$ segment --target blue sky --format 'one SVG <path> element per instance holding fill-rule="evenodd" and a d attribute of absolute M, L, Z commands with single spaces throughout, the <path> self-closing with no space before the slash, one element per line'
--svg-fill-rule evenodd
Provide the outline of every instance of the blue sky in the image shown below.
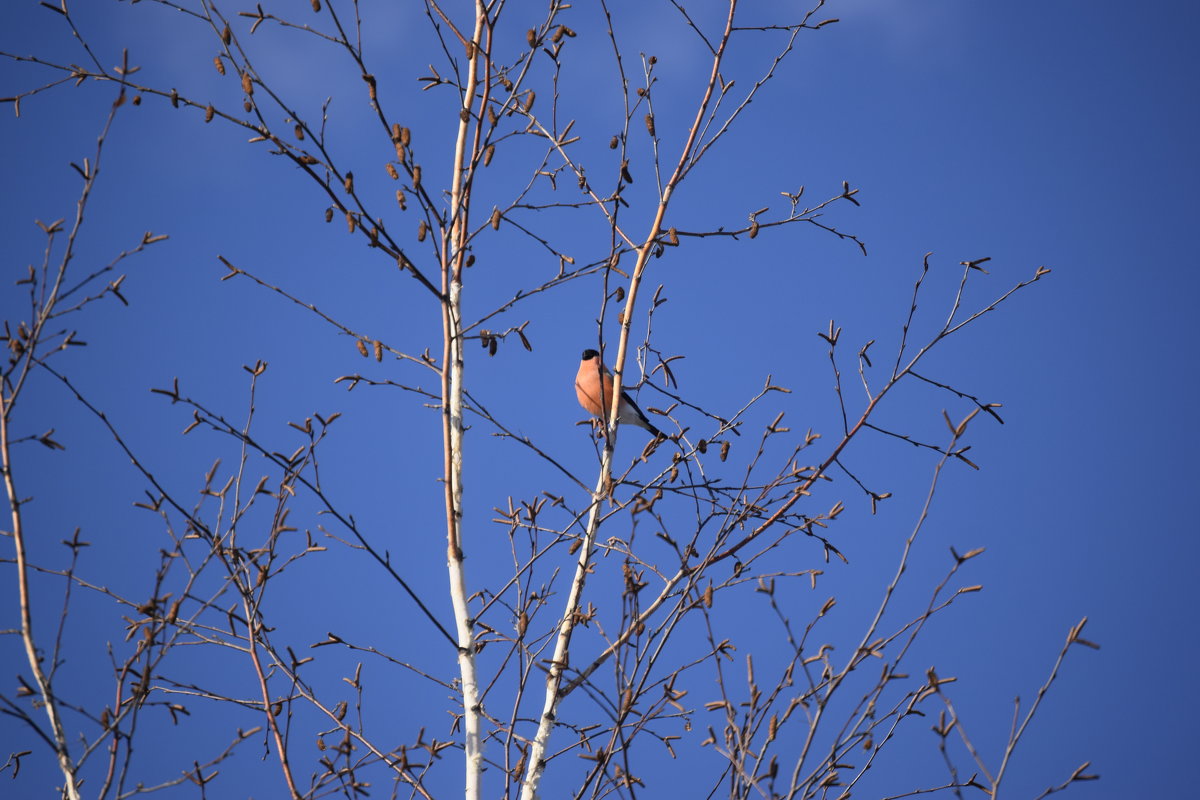
<path fill-rule="evenodd" d="M 765 231 L 753 241 L 691 240 L 651 264 L 647 280 L 670 300 L 654 314 L 654 346 L 685 358 L 675 365 L 681 393 L 707 407 L 736 408 L 771 376 L 793 394 L 750 420 L 761 428 L 781 409 L 790 425 L 835 437 L 839 423 L 826 350 L 817 335 L 833 318 L 848 338 L 842 372 L 856 391 L 852 352 L 872 338 L 876 354 L 893 353 L 925 252 L 933 265 L 917 328 L 927 333 L 941 323 L 964 260 L 990 257 L 988 276 L 973 275 L 966 303 L 978 308 L 1045 264 L 1054 272 L 936 352 L 929 374 L 1003 407 L 1004 426 L 978 417 L 968 439 L 981 470 L 947 469 L 912 570 L 911 604 L 949 567 L 948 548 L 987 547 L 963 580 L 986 585 L 938 619 L 910 667 L 958 676 L 955 699 L 993 757 L 1008 729 L 1013 697 L 1033 698 L 1070 627 L 1085 615 L 1098 651 L 1074 648 L 1014 763 L 1010 795 L 1034 796 L 1088 759 L 1103 780 L 1073 787 L 1076 797 L 1185 796 L 1188 730 L 1200 708 L 1188 669 L 1199 654 L 1189 623 L 1198 526 L 1188 518 L 1200 434 L 1186 403 L 1197 392 L 1189 357 L 1199 285 L 1191 233 L 1198 208 L 1196 5 L 1165 1 L 1138 16 L 1118 4 L 922 2 L 847 0 L 826 6 L 839 23 L 801 38 L 796 52 L 715 153 L 688 180 L 667 220 L 681 230 L 743 225 L 748 211 L 783 208 L 781 190 L 826 198 L 848 180 L 863 206 L 836 204 L 823 220 L 864 240 L 869 253 L 805 226 Z M 247 408 L 245 363 L 270 362 L 256 398 L 259 430 L 282 451 L 300 443 L 285 422 L 337 410 L 347 415 L 326 446 L 325 484 L 444 603 L 438 416 L 412 397 L 333 384 L 351 371 L 436 387 L 411 367 L 360 360 L 351 340 L 247 281 L 220 282 L 219 254 L 409 352 L 438 347 L 439 319 L 412 282 L 322 217 L 324 199 L 290 167 L 239 132 L 150 99 L 117 115 L 80 247 L 79 270 L 106 262 L 149 230 L 172 237 L 129 263 L 125 308 L 109 298 L 77 321 L 89 345 L 59 362 L 149 462 L 189 498 L 216 456 L 233 465 L 237 448 L 211 434 L 178 435 L 190 416 L 147 391 L 178 377 L 188 392 L 241 423 Z M 146 594 L 162 532 L 130 505 L 144 488 L 107 433 L 44 375 L 22 408 L 21 431 L 56 429 L 65 453 L 28 446 L 20 454 L 37 553 L 50 561 L 75 525 L 97 542 L 86 568 L 132 594 Z M 529 320 L 531 354 L 509 339 L 495 359 L 469 348 L 468 379 L 494 412 L 588 481 L 596 466 L 569 386 L 581 348 L 594 345 L 601 284 L 590 278 L 529 301 L 504 318 L 504 326 Z M 4 286 L 40 259 L 44 240 L 33 222 L 70 215 L 79 183 L 68 163 L 90 155 L 113 92 L 89 86 L 41 94 L 0 115 Z M 851 564 L 824 566 L 816 549 L 793 551 L 828 572 L 828 586 L 789 598 L 801 620 L 830 593 L 842 598 L 829 637 L 847 636 L 875 604 L 923 499 L 934 461 L 904 444 L 877 436 L 848 454 L 868 484 L 897 494 L 875 518 L 847 481 L 818 500 L 846 499 L 847 515 L 831 535 Z M 357 556 L 332 556 L 280 586 L 278 619 L 298 640 L 349 629 L 448 676 L 453 667 L 405 598 Z M 79 5 L 79 19 L 107 65 L 127 46 L 147 79 L 228 101 L 237 83 L 212 70 L 213 42 L 190 35 L 176 14 L 147 2 Z M 394 191 L 380 167 L 391 147 L 370 124 L 357 74 L 292 48 L 283 32 L 263 26 L 260 62 L 308 115 L 332 92 L 331 135 L 372 198 Z M 432 60 L 421 15 L 390 7 L 365 32 L 368 52 L 414 134 L 414 145 L 434 176 L 448 172 L 450 93 L 422 92 L 412 79 Z M 479 538 L 469 566 L 482 582 L 507 555 L 508 539 L 489 520 L 505 498 L 574 491 L 571 484 L 479 425 L 468 436 L 467 521 Z M 661 8 L 630 24 L 630 52 L 654 53 L 664 90 L 657 127 L 672 158 L 703 61 L 685 37 L 654 36 L 672 17 Z M 558 264 L 503 227 L 468 277 L 468 318 L 551 276 Z M 582 6 L 565 85 L 589 98 L 570 111 L 596 138 L 599 165 L 613 124 L 607 47 Z M 0 11 L 0 50 L 82 60 L 58 14 L 23 0 Z M 111 612 L 78 606 L 78 650 L 64 672 L 80 693 L 107 691 L 103 642 L 123 635 Z M 911 392 L 884 418 L 913 436 L 943 437 L 942 408 L 961 418 L 970 407 L 934 393 Z M 528 219 L 552 227 L 584 263 L 603 245 L 603 231 L 560 214 Z M 441 726 L 447 702 L 406 678 L 379 671 L 385 701 L 419 704 Z M 872 775 L 936 768 L 932 738 L 923 730 Z M 0 95 L 37 85 L 41 71 L 0 59 Z M 634 161 L 630 216 L 646 213 L 654 181 L 647 161 Z M 17 781 L 33 796 L 55 778 L 44 753 Z M 753 76 L 767 51 L 750 44 L 731 53 L 731 71 Z M 0 719 L 0 752 L 27 748 L 28 732 Z M 506 195 L 516 166 L 480 189 L 481 208 Z M 26 669 L 15 637 L 5 637 L 0 656 L 9 676 Z M 22 319 L 22 292 L 5 287 L 0 302 L 6 320 Z M 4 577 L 3 628 L 16 626 L 11 577 Z M 622 432 L 618 458 L 633 458 L 642 432 Z M 728 611 L 754 620 L 762 603 L 748 596 Z M 228 770 L 252 776 L 256 760 L 245 756 Z M 47 581 L 39 596 L 53 608 L 62 595 Z M 500 169 L 528 155 L 518 143 Z"/>

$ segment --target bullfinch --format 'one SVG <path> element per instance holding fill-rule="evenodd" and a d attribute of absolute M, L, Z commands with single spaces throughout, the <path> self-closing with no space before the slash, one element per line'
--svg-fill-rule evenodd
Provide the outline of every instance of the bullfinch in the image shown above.
<path fill-rule="evenodd" d="M 583 351 L 575 382 L 578 401 L 587 412 L 603 420 L 607 420 L 611 405 L 613 386 L 613 376 L 601 361 L 599 352 L 593 349 L 588 349 Z M 622 390 L 618 414 L 618 422 L 643 428 L 657 437 L 666 438 L 664 434 L 652 424 L 626 391 Z"/>

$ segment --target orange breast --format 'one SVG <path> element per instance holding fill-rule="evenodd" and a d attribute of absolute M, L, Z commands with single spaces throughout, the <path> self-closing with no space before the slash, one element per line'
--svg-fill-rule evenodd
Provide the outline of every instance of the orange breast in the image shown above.
<path fill-rule="evenodd" d="M 578 400 L 581 406 L 591 414 L 602 418 L 606 416 L 611 407 L 612 389 L 612 381 L 611 376 L 599 373 L 594 365 L 586 364 L 581 366 L 575 385 Z"/>

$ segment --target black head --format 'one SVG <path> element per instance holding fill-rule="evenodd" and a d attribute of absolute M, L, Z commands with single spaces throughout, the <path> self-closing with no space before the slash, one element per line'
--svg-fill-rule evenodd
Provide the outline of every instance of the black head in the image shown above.
<path fill-rule="evenodd" d="M 599 355 L 598 351 L 591 349 L 587 349 L 582 352 L 581 360 L 586 361 L 598 357 Z"/>

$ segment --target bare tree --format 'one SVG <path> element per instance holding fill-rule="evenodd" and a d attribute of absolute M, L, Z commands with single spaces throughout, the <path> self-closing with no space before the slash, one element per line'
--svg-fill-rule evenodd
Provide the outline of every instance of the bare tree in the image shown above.
<path fill-rule="evenodd" d="M 671 285 L 655 261 L 723 239 L 751 249 L 758 234 L 833 236 L 866 253 L 862 241 L 828 216 L 859 193 L 845 181 L 813 199 L 789 186 L 740 223 L 706 228 L 676 209 L 698 173 L 773 95 L 781 66 L 801 43 L 836 22 L 818 0 L 802 11 L 665 3 L 650 29 L 631 12 L 600 4 L 424 3 L 424 30 L 388 34 L 432 64 L 415 79 L 391 53 L 371 50 L 373 22 L 357 1 L 236 5 L 210 0 L 146 0 L 129 13 L 158 13 L 155 40 L 203 43 L 222 86 L 138 61 L 140 43 L 95 36 L 63 0 L 44 14 L 76 48 L 74 55 L 2 53 L 37 78 L 8 90 L 22 125 L 41 125 L 46 107 L 90 91 L 112 99 L 93 154 L 76 167 L 83 185 L 72 222 L 40 223 L 47 239 L 41 263 L 19 276 L 29 302 L 6 323 L 0 431 L 16 589 L 7 599 L 23 656 L 18 687 L 0 695 L 16 739 L 6 765 L 19 786 L 44 788 L 45 770 L 24 771 L 24 760 L 52 754 L 63 796 L 110 798 L 176 788 L 204 796 L 282 785 L 289 796 L 629 796 L 658 791 L 665 757 L 687 765 L 686 793 L 769 798 L 847 797 L 869 785 L 895 798 L 927 793 L 998 796 L 1013 754 L 1072 643 L 1089 645 L 1075 625 L 1033 705 L 1020 706 L 1000 757 L 980 752 L 947 692 L 952 679 L 906 661 L 928 622 L 980 586 L 962 583 L 958 572 L 981 551 L 955 552 L 943 576 L 915 606 L 896 599 L 945 469 L 974 467 L 965 436 L 975 418 L 1000 420 L 998 407 L 926 369 L 929 354 L 1050 273 L 1045 267 L 973 307 L 968 292 L 989 259 L 964 260 L 948 307 L 925 312 L 928 255 L 897 319 L 895 352 L 870 352 L 876 334 L 847 356 L 841 327 L 823 328 L 841 429 L 821 434 L 784 423 L 789 390 L 766 375 L 734 408 L 715 408 L 676 383 L 677 354 L 656 343 L 656 315 Z M 410 277 L 404 307 L 442 324 L 383 336 L 237 256 L 238 243 L 212 240 L 222 279 L 304 314 L 381 366 L 341 371 L 338 386 L 388 393 L 390 411 L 420 427 L 439 414 L 447 582 L 432 592 L 426 564 L 329 485 L 355 465 L 323 461 L 342 413 L 315 413 L 289 424 L 298 447 L 258 420 L 267 363 L 246 365 L 246 398 L 212 397 L 184 374 L 148 388 L 186 416 L 184 434 L 207 431 L 211 466 L 191 493 L 165 465 L 171 452 L 148 453 L 97 404 L 70 361 L 96 303 L 122 302 L 125 262 L 168 237 L 150 232 L 97 270 L 79 265 L 78 242 L 113 120 L 151 103 L 242 134 L 280 169 L 278 192 L 309 191 L 325 221 L 345 224 L 349 252 Z M 595 296 L 597 348 L 621 385 L 636 385 L 657 426 L 667 430 L 628 465 L 617 461 L 619 392 L 596 428 L 597 474 L 577 475 L 557 444 L 530 436 L 494 407 L 512 387 L 470 378 L 472 361 L 534 350 L 534 301 L 581 286 Z M 107 575 L 92 573 L 79 532 L 56 552 L 31 520 L 24 483 L 38 483 L 38 502 L 56 501 L 48 478 L 25 469 L 24 447 L 62 448 L 53 431 L 30 433 L 24 409 L 47 392 L 64 392 L 137 472 L 137 506 L 157 521 L 159 554 L 148 597 L 119 590 Z M 892 578 L 862 628 L 830 630 L 835 597 L 815 601 L 829 561 L 844 562 L 835 528 L 848 502 L 876 507 L 891 495 L 871 488 L 848 448 L 868 436 L 904 440 L 931 475 Z M 933 714 L 947 777 L 934 785 L 872 772 L 878 757 Z M 932 388 L 949 410 L 941 438 L 914 437 L 880 416 L 901 384 Z M 100 646 L 67 630 L 81 593 L 122 618 Z M 324 103 L 286 78 L 281 47 L 339 76 Z M 111 666 L 107 691 L 62 679 L 67 656 Z M 357 477 L 402 504 L 427 495 L 430 486 L 375 473 Z M 685 46 L 704 68 L 661 74 L 654 45 Z M 304 621 L 329 603 L 347 626 L 313 640 Z M 529 493 L 488 464 L 496 452 L 543 483 Z M 360 577 L 321 593 L 311 577 L 348 562 Z M 168 725 L 187 730 L 184 753 L 160 746 Z M 1045 794 L 1092 777 L 1084 764 Z M 494 557 L 497 529 L 506 533 L 507 562 Z M 386 612 L 368 585 L 392 587 Z M 495 301 L 466 302 L 480 282 Z M 748 629 L 740 617 L 752 606 L 763 623 Z M 763 175 L 762 197 L 781 191 Z M 731 56 L 744 43 L 758 58 Z"/>

